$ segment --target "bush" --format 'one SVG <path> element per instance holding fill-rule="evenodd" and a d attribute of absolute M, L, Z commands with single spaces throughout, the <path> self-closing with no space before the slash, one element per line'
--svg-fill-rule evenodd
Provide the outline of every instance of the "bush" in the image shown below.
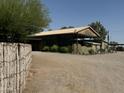
<path fill-rule="evenodd" d="M 105 49 L 100 49 L 100 53 L 105 53 Z"/>
<path fill-rule="evenodd" d="M 72 53 L 73 50 L 71 45 L 66 47 L 68 48 L 68 53 Z"/>
<path fill-rule="evenodd" d="M 50 47 L 48 46 L 44 46 L 42 50 L 45 51 L 49 51 L 50 49 Z"/>
<path fill-rule="evenodd" d="M 116 50 L 119 51 L 124 51 L 124 47 L 117 47 Z"/>
<path fill-rule="evenodd" d="M 90 49 L 89 52 L 89 54 L 95 54 L 95 51 L 92 49 Z"/>
<path fill-rule="evenodd" d="M 57 45 L 53 45 L 50 49 L 50 51 L 54 52 L 58 52 L 59 48 L 59 46 Z"/>
<path fill-rule="evenodd" d="M 112 53 L 113 51 L 110 47 L 108 50 L 108 53 Z"/>
<path fill-rule="evenodd" d="M 69 48 L 67 47 L 60 47 L 59 50 L 59 52 L 64 53 L 69 53 Z"/>

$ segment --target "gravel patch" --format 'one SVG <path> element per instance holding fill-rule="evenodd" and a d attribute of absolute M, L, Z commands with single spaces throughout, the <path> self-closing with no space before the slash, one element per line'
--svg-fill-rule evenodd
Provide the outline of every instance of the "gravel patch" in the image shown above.
<path fill-rule="evenodd" d="M 27 84 L 25 89 L 23 93 L 124 93 L 124 53 L 122 52 L 115 53 L 111 54 L 95 55 L 89 56 L 75 55 L 65 54 L 53 53 L 33 52 L 33 57 L 32 66 L 31 66 L 29 75 L 27 79 Z"/>

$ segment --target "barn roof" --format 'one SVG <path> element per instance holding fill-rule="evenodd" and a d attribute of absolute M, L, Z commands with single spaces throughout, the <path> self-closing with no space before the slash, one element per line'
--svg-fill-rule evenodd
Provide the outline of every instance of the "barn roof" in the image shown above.
<path fill-rule="evenodd" d="M 83 27 L 74 28 L 62 29 L 50 31 L 47 31 L 41 32 L 31 35 L 31 37 L 39 37 L 46 36 L 55 35 L 59 35 L 72 34 L 77 33 L 81 35 L 89 36 L 96 37 L 100 37 L 100 36 L 94 29 L 89 26 L 87 26 Z"/>

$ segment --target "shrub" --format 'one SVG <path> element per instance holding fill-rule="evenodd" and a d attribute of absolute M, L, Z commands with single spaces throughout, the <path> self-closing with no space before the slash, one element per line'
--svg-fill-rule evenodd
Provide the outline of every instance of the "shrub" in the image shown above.
<path fill-rule="evenodd" d="M 50 49 L 50 47 L 48 46 L 44 46 L 42 50 L 45 51 L 49 51 Z"/>
<path fill-rule="evenodd" d="M 124 47 L 117 47 L 116 50 L 119 51 L 124 51 Z"/>
<path fill-rule="evenodd" d="M 59 46 L 57 45 L 53 45 L 50 49 L 50 51 L 54 52 L 58 52 L 59 48 Z"/>
<path fill-rule="evenodd" d="M 73 50 L 71 45 L 66 47 L 68 48 L 68 53 L 72 53 Z"/>
<path fill-rule="evenodd" d="M 89 54 L 95 54 L 95 51 L 92 49 L 90 49 L 89 52 Z"/>
<path fill-rule="evenodd" d="M 81 50 L 81 54 L 84 55 L 88 55 L 89 53 L 89 48 L 86 46 L 82 46 L 80 52 Z"/>
<path fill-rule="evenodd" d="M 69 53 L 69 48 L 67 47 L 60 47 L 59 50 L 59 52 L 64 53 Z"/>
<path fill-rule="evenodd" d="M 112 53 L 113 51 L 110 47 L 108 50 L 108 53 Z"/>
<path fill-rule="evenodd" d="M 105 49 L 100 49 L 100 53 L 105 53 Z"/>

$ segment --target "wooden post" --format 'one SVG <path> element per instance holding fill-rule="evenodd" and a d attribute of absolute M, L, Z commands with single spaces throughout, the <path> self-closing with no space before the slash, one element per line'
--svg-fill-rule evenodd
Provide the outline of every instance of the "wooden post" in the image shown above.
<path fill-rule="evenodd" d="M 76 46 L 77 44 L 76 54 L 79 54 L 79 50 L 78 43 L 79 45 L 78 40 L 78 33 L 76 33 Z"/>
<path fill-rule="evenodd" d="M 1 60 L 0 67 L 0 93 L 22 93 L 22 91 L 24 88 L 25 82 L 27 74 L 26 71 L 27 71 L 31 61 L 31 46 L 26 44 L 20 44 L 18 48 L 18 44 L 14 43 L 13 44 L 11 43 L 0 43 L 0 62 Z"/>

